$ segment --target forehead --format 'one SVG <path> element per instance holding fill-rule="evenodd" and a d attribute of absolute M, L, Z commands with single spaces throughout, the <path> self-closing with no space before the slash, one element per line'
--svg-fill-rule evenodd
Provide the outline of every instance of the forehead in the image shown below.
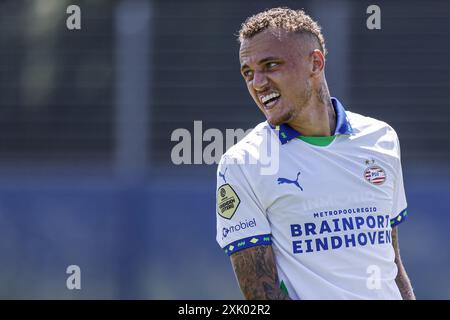
<path fill-rule="evenodd" d="M 268 57 L 274 57 L 288 59 L 299 53 L 299 52 L 303 38 L 297 34 L 289 33 L 283 30 L 279 30 L 267 29 L 249 39 L 244 39 L 241 44 L 239 54 L 241 65 L 247 64 L 248 65 L 256 63 L 259 61 Z"/>

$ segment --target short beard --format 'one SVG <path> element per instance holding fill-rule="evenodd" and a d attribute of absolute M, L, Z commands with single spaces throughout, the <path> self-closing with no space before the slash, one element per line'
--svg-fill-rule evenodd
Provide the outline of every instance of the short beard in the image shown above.
<path fill-rule="evenodd" d="M 325 83 L 322 82 L 320 87 L 318 91 L 316 93 L 316 97 L 318 100 L 320 102 L 326 105 L 328 105 L 330 101 L 330 97 L 328 89 L 325 84 Z"/>
<path fill-rule="evenodd" d="M 298 102 L 297 108 L 294 106 L 287 112 L 275 123 L 270 122 L 271 126 L 276 126 L 280 125 L 284 123 L 288 123 L 294 119 L 301 111 L 303 109 L 302 106 L 308 105 L 314 96 L 319 97 L 325 101 L 326 101 L 327 93 L 326 87 L 321 86 L 318 91 L 312 89 L 311 83 L 307 80 L 303 93 L 301 101 Z"/>
<path fill-rule="evenodd" d="M 303 105 L 308 105 L 312 98 L 315 92 L 312 87 L 311 83 L 308 80 L 306 83 L 306 87 L 303 96 L 304 96 L 303 101 L 302 100 Z"/>
<path fill-rule="evenodd" d="M 291 120 L 292 120 L 294 116 L 294 112 L 292 111 L 288 111 L 286 114 L 282 115 L 282 117 L 278 120 L 274 122 L 268 122 L 273 126 L 278 126 L 282 124 L 287 123 Z"/>

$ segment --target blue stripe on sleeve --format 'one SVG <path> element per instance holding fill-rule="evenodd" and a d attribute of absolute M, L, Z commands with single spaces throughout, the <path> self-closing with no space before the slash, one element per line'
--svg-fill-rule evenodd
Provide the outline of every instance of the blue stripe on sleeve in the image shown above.
<path fill-rule="evenodd" d="M 391 227 L 392 228 L 398 225 L 406 220 L 408 214 L 407 213 L 407 209 L 405 208 L 404 210 L 399 213 L 396 217 L 391 219 L 390 221 Z"/>
<path fill-rule="evenodd" d="M 265 234 L 263 235 L 258 235 L 250 237 L 235 241 L 230 244 L 229 244 L 223 248 L 226 254 L 229 256 L 234 253 L 243 249 L 249 248 L 254 246 L 263 245 L 268 245 L 272 243 L 270 234 Z"/>

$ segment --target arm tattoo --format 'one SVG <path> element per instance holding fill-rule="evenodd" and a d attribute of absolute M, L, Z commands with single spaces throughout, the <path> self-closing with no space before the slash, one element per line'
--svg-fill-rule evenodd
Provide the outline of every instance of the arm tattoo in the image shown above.
<path fill-rule="evenodd" d="M 400 292 L 403 299 L 406 300 L 416 300 L 413 290 L 412 286 L 405 269 L 401 260 L 399 247 L 398 242 L 398 232 L 397 227 L 392 229 L 392 243 L 394 248 L 395 256 L 395 262 L 399 271 L 395 280 Z"/>
<path fill-rule="evenodd" d="M 241 289 L 246 299 L 290 300 L 289 298 L 279 287 L 279 282 L 272 246 L 270 245 L 261 245 L 242 250 L 232 254 L 231 257 L 232 264 Z"/>

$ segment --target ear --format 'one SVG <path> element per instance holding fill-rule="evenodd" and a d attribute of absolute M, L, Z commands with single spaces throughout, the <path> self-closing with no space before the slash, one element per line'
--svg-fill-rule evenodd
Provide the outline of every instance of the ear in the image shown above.
<path fill-rule="evenodd" d="M 311 54 L 312 66 L 312 73 L 316 75 L 320 74 L 324 69 L 325 65 L 325 58 L 322 52 L 318 49 L 314 49 Z"/>

